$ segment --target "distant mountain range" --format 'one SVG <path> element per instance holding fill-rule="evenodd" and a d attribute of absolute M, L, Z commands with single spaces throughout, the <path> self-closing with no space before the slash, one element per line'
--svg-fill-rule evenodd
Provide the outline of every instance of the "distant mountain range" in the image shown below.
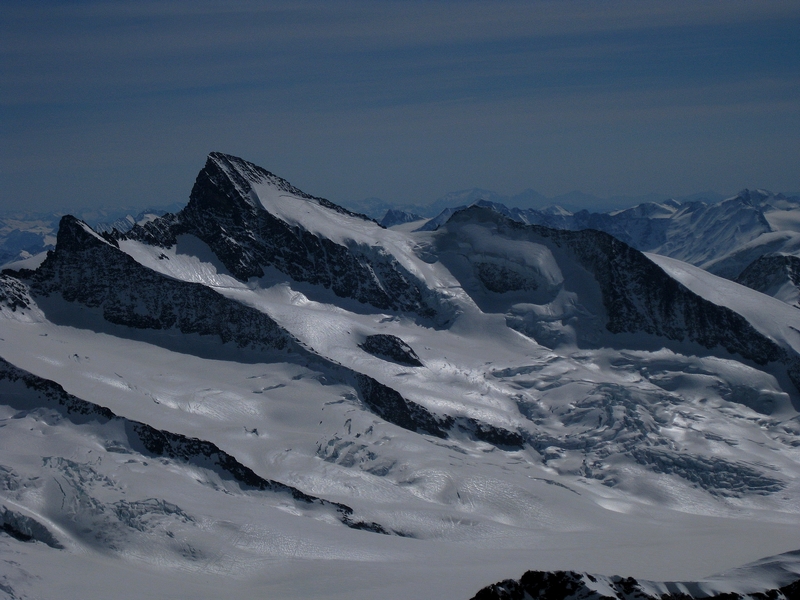
<path fill-rule="evenodd" d="M 446 210 L 478 203 L 495 205 L 510 216 L 529 214 L 519 218 L 536 221 L 535 213 L 547 214 L 553 211 L 580 215 L 573 219 L 572 228 L 581 226 L 581 221 L 596 226 L 598 217 L 588 219 L 587 215 L 600 215 L 629 207 L 667 204 L 677 202 L 681 204 L 701 202 L 705 204 L 715 204 L 725 199 L 725 195 L 709 191 L 674 199 L 661 195 L 598 197 L 576 191 L 553 197 L 547 197 L 531 189 L 511 196 L 502 195 L 489 190 L 473 188 L 446 194 L 431 203 L 418 205 L 395 205 L 374 197 L 345 204 L 353 211 L 365 214 L 387 226 L 416 219 L 436 217 Z M 36 213 L 17 210 L 0 214 L 0 264 L 20 259 L 53 248 L 58 221 L 64 212 Z M 147 208 L 105 209 L 86 209 L 73 213 L 99 231 L 109 231 L 113 228 L 126 232 L 134 223 L 181 209 L 180 202 L 167 205 Z M 554 220 L 551 225 L 560 226 Z M 618 223 L 625 218 L 617 218 Z"/>
<path fill-rule="evenodd" d="M 375 219 L 380 219 L 389 209 L 418 214 L 429 218 L 438 214 L 444 209 L 473 204 L 480 201 L 502 204 L 510 208 L 541 210 L 550 206 L 558 206 L 573 212 L 584 210 L 600 212 L 622 209 L 645 203 L 656 203 L 674 199 L 680 202 L 702 201 L 708 203 L 715 203 L 728 197 L 715 191 L 701 192 L 676 198 L 656 193 L 637 196 L 627 196 L 623 195 L 603 198 L 577 191 L 550 197 L 531 189 L 512 195 L 503 195 L 493 191 L 480 188 L 472 188 L 448 193 L 430 203 L 392 204 L 375 197 L 344 203 L 348 208 L 366 214 Z"/>
<path fill-rule="evenodd" d="M 475 188 L 447 194 L 428 206 L 395 208 L 374 197 L 350 206 L 375 218 L 386 228 L 420 221 L 416 228 L 433 231 L 455 212 L 473 204 L 491 209 L 519 222 L 571 230 L 594 229 L 606 232 L 640 250 L 680 259 L 715 274 L 747 285 L 800 308 L 800 278 L 792 260 L 800 260 L 800 197 L 760 190 L 743 190 L 729 199 L 712 192 L 694 194 L 681 199 L 652 200 L 660 197 L 654 194 L 639 198 L 621 196 L 604 200 L 578 192 L 547 198 L 530 189 L 514 196 L 503 196 L 488 190 Z M 0 264 L 7 264 L 53 249 L 60 213 L 30 213 L 16 211 L 0 217 Z M 77 214 L 98 232 L 124 232 L 180 208 L 180 203 L 140 211 L 117 209 L 87 209 Z M 605 212 L 574 210 L 575 206 L 617 205 L 644 199 L 639 204 Z"/>
<path fill-rule="evenodd" d="M 22 209 L 0 213 L 0 265 L 25 258 L 54 248 L 59 221 L 65 212 L 46 213 L 42 212 L 30 212 Z M 159 207 L 146 208 L 96 209 L 87 209 L 75 211 L 76 215 L 99 231 L 110 231 L 114 229 L 125 232 L 138 222 L 162 215 L 180 208 L 181 204 L 172 204 Z"/>

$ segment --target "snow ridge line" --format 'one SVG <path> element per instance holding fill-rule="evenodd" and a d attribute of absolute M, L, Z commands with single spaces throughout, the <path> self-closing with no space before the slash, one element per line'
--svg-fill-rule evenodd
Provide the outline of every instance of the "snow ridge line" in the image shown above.
<path fill-rule="evenodd" d="M 355 520 L 353 509 L 345 504 L 330 501 L 307 494 L 292 486 L 262 477 L 211 442 L 157 429 L 144 423 L 116 415 L 109 409 L 79 398 L 67 392 L 58 384 L 25 371 L 0 358 L 0 382 L 21 383 L 27 388 L 38 393 L 41 404 L 33 406 L 20 395 L 12 392 L 3 395 L 3 401 L 17 410 L 30 410 L 41 407 L 53 408 L 74 424 L 83 424 L 93 421 L 103 424 L 113 421 L 122 423 L 131 448 L 141 454 L 172 459 L 215 471 L 222 476 L 236 481 L 241 488 L 289 495 L 295 501 L 334 509 L 339 515 L 339 520 L 348 527 L 384 534 L 390 533 L 380 524 Z"/>

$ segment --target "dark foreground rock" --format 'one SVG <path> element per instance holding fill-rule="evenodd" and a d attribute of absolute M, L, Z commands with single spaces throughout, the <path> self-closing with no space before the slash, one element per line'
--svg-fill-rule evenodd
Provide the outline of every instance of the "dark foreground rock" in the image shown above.
<path fill-rule="evenodd" d="M 700 591 L 697 583 L 661 583 L 645 581 L 641 582 L 631 577 L 625 578 L 617 576 L 607 577 L 569 571 L 527 571 L 520 580 L 504 580 L 481 589 L 471 600 L 683 600 L 704 599 L 727 600 L 795 600 L 800 597 L 800 579 L 784 586 L 751 593 L 723 592 L 717 593 Z M 686 591 L 690 589 L 699 590 L 693 594 Z"/>

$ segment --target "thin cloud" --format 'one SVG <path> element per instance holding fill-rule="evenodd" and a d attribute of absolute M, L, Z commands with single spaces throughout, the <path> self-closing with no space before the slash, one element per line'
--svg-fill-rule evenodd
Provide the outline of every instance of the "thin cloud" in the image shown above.
<path fill-rule="evenodd" d="M 786 141 L 800 138 L 795 98 L 800 94 L 800 6 L 795 2 L 406 2 L 158 2 L 10 2 L 0 23 L 0 87 L 3 204 L 25 193 L 40 201 L 86 202 L 115 187 L 130 200 L 144 193 L 137 178 L 124 176 L 125 170 L 144 172 L 148 165 L 178 164 L 191 172 L 210 149 L 238 152 L 299 183 L 305 180 L 315 193 L 341 199 L 368 195 L 419 200 L 427 187 L 439 193 L 474 185 L 514 192 L 530 186 L 551 194 L 579 188 L 602 195 L 656 190 L 676 194 L 717 186 L 729 190 L 746 174 L 768 187 L 798 188 L 795 170 L 784 165 L 799 153 Z M 44 163 L 73 174 L 74 187 L 32 176 Z M 744 168 L 732 149 L 746 137 L 757 148 Z M 713 180 L 704 181 L 690 142 L 708 154 L 702 161 Z M 164 174 L 160 189 L 175 190 Z M 659 145 L 656 154 L 645 151 L 648 143 Z M 683 170 L 680 186 L 668 183 Z"/>

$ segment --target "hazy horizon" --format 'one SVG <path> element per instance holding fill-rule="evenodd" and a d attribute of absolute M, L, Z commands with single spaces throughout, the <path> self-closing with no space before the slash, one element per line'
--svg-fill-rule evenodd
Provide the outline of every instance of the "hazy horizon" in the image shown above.
<path fill-rule="evenodd" d="M 436 215 L 444 206 L 456 208 L 461 202 L 458 196 L 472 194 L 483 199 L 502 203 L 511 208 L 543 208 L 554 204 L 570 210 L 579 210 L 586 208 L 592 211 L 601 212 L 631 207 L 643 202 L 661 202 L 672 199 L 683 202 L 696 200 L 714 203 L 734 196 L 741 191 L 724 193 L 714 190 L 699 191 L 681 196 L 670 196 L 655 192 L 639 195 L 622 194 L 606 197 L 598 197 L 579 190 L 572 190 L 563 194 L 546 196 L 530 188 L 510 194 L 502 194 L 479 186 L 451 191 L 436 198 L 428 198 L 417 204 L 397 202 L 393 203 L 376 196 L 338 203 L 348 209 L 364 212 L 375 218 L 383 216 L 388 209 L 408 210 L 429 208 L 435 210 Z M 42 216 L 72 214 L 81 218 L 92 215 L 91 221 L 105 222 L 104 217 L 115 218 L 126 213 L 133 215 L 150 210 L 180 210 L 189 200 L 190 187 L 183 199 L 159 202 L 155 201 L 124 205 L 105 204 L 46 207 L 42 209 L 31 209 L 24 206 L 0 207 L 0 216 L 7 217 L 14 214 Z M 781 190 L 765 190 L 777 194 L 783 194 L 788 197 L 800 197 L 800 192 L 789 192 Z M 532 194 L 541 198 L 538 202 L 525 201 Z M 588 206 L 595 199 L 596 206 Z M 473 203 L 477 200 L 469 200 L 467 204 Z M 328 198 L 323 193 L 319 196 Z"/>
<path fill-rule="evenodd" d="M 744 187 L 791 193 L 800 189 L 796 166 L 800 157 L 800 66 L 800 5 L 794 2 L 700 4 L 693 2 L 493 2 L 267 2 L 172 2 L 7 2 L 0 20 L 1 125 L 0 209 L 52 210 L 65 207 L 136 206 L 184 202 L 208 152 L 217 150 L 243 157 L 283 177 L 304 190 L 345 206 L 373 196 L 395 205 L 425 204 L 451 191 L 482 187 L 508 196 L 530 188 L 551 198 L 576 190 L 602 198 L 656 194 L 675 198 L 710 189 L 731 196 Z"/>

